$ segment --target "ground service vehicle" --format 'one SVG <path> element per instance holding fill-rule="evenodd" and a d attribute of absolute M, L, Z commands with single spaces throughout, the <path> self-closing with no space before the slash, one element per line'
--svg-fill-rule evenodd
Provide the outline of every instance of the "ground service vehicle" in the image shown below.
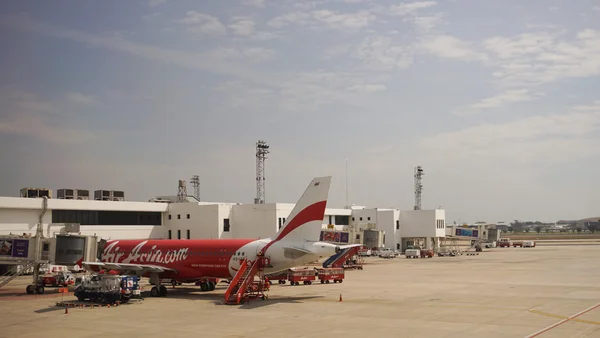
<path fill-rule="evenodd" d="M 293 285 L 298 285 L 302 281 L 304 285 L 310 285 L 316 278 L 316 272 L 314 268 L 306 269 L 290 269 L 288 274 L 288 278 L 292 286 Z"/>
<path fill-rule="evenodd" d="M 420 252 L 420 257 L 423 258 L 432 258 L 434 255 L 434 250 L 432 249 L 421 249 Z"/>
<path fill-rule="evenodd" d="M 335 283 L 340 282 L 338 283 L 342 283 L 345 276 L 345 270 L 342 268 L 318 268 L 317 270 L 318 278 L 322 284 L 326 283 L 330 283 L 331 279 Z"/>
<path fill-rule="evenodd" d="M 536 246 L 536 245 L 535 241 L 523 241 L 522 243 L 522 247 L 527 248 L 531 248 Z"/>
<path fill-rule="evenodd" d="M 523 247 L 523 242 L 521 241 L 515 241 L 512 243 L 513 247 Z"/>
<path fill-rule="evenodd" d="M 407 249 L 406 248 L 405 253 L 406 258 L 419 258 L 421 255 L 421 251 L 418 249 Z"/>
<path fill-rule="evenodd" d="M 511 245 L 511 243 L 510 238 L 502 238 L 497 242 L 497 246 L 500 247 L 510 247 Z"/>
<path fill-rule="evenodd" d="M 104 304 L 112 304 L 118 301 L 121 303 L 127 303 L 133 297 L 141 295 L 141 289 L 139 286 L 139 278 L 136 276 L 127 276 L 104 274 L 98 274 L 83 276 L 80 284 L 78 284 L 73 294 L 81 301 L 88 299 L 93 302 L 98 302 Z"/>
<path fill-rule="evenodd" d="M 51 286 L 55 287 L 59 286 L 64 287 L 75 284 L 75 276 L 68 272 L 60 271 L 55 274 L 48 274 L 44 275 L 41 279 L 41 286 Z"/>
<path fill-rule="evenodd" d="M 388 248 L 382 248 L 379 252 L 379 257 L 382 258 L 394 258 L 395 256 L 395 254 L 393 250 Z"/>

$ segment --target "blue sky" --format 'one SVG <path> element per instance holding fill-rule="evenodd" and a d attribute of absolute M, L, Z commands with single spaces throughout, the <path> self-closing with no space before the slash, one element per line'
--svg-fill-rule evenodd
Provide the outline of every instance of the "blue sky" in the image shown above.
<path fill-rule="evenodd" d="M 136 1 L 7 1 L 0 3 L 0 73 L 0 151 L 4 158 L 0 195 L 13 196 L 24 186 L 125 190 L 127 199 L 146 200 L 152 196 L 177 193 L 177 180 L 200 174 L 202 200 L 251 202 L 255 194 L 255 141 L 265 139 L 272 148 L 266 166 L 266 202 L 295 202 L 312 176 L 333 175 L 329 207 L 342 207 L 345 202 L 345 159 L 348 163 L 350 204 L 411 209 L 414 202 L 412 168 L 419 164 L 425 168 L 423 208 L 445 207 L 448 221 L 504 221 L 526 219 L 550 221 L 598 216 L 600 184 L 597 173 L 600 162 L 600 20 L 600 5 L 593 1 L 488 1 L 462 0 L 406 2 L 363 0 L 248 0 L 222 1 L 144 0 Z"/>

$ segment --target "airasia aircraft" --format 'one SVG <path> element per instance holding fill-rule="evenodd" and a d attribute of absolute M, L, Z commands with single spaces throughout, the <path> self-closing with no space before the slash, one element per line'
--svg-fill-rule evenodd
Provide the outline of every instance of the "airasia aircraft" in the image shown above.
<path fill-rule="evenodd" d="M 357 245 L 337 246 L 333 244 L 319 241 L 331 180 L 331 176 L 314 178 L 297 203 L 288 218 L 288 222 L 279 230 L 274 239 L 213 239 L 191 240 L 111 240 L 106 243 L 99 262 L 82 262 L 83 266 L 92 271 L 103 269 L 149 277 L 154 286 L 151 291 L 152 296 L 166 296 L 167 288 L 160 284 L 160 279 L 169 279 L 181 282 L 199 282 L 202 291 L 214 291 L 216 279 L 231 279 L 239 268 L 242 259 L 255 260 L 260 251 L 270 260 L 270 265 L 263 271 L 266 275 L 309 263 L 318 259 L 331 256 L 343 249 Z"/>

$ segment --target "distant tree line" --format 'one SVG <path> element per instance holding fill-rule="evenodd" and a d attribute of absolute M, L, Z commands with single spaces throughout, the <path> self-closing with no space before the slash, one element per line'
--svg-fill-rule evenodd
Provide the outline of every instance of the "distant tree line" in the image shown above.
<path fill-rule="evenodd" d="M 528 233 L 533 230 L 538 233 L 543 232 L 541 231 L 549 232 L 551 231 L 550 226 L 556 225 L 553 223 L 548 223 L 537 221 L 524 221 L 514 220 L 514 222 L 511 222 L 507 230 L 510 232 L 516 232 L 514 233 L 524 232 Z M 600 222 L 585 222 L 582 226 L 576 223 L 562 229 L 558 229 L 557 232 L 576 232 L 580 233 L 586 229 L 593 233 L 600 229 Z"/>

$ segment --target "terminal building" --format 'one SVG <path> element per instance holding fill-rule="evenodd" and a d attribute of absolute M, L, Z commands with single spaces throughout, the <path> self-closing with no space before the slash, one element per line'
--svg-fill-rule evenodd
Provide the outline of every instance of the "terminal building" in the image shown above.
<path fill-rule="evenodd" d="M 250 238 L 271 238 L 285 223 L 294 206 L 289 203 L 250 204 L 201 202 L 191 196 L 179 201 L 176 197 L 162 196 L 146 202 L 125 201 L 123 191 L 96 191 L 92 200 L 89 192 L 79 189 L 60 189 L 59 199 L 53 199 L 48 189 L 41 194 L 30 191 L 22 197 L 0 197 L 0 236 L 13 235 L 35 235 L 37 225 L 41 220 L 45 237 L 54 237 L 70 224 L 78 224 L 79 234 L 103 239 L 211 239 Z M 343 244 L 362 244 L 370 248 L 384 247 L 403 251 L 408 246 L 418 243 L 430 247 L 439 246 L 439 239 L 446 236 L 445 210 L 408 210 L 369 208 L 358 206 L 349 206 L 345 208 L 327 208 L 320 240 Z M 48 197 L 45 210 L 42 196 Z"/>

